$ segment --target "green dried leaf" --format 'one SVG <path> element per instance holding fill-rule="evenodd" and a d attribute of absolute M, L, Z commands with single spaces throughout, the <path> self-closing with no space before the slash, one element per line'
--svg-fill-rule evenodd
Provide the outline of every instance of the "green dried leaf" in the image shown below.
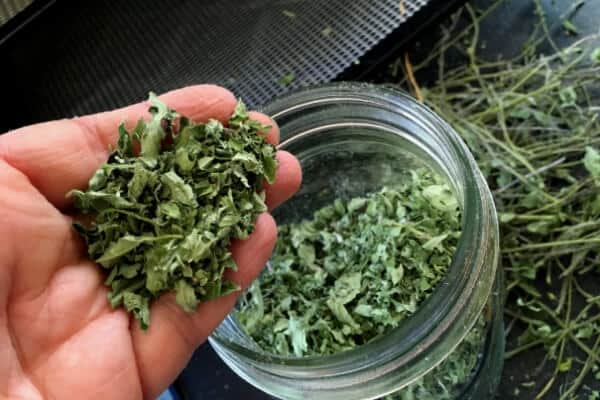
<path fill-rule="evenodd" d="M 123 295 L 123 303 L 125 308 L 128 312 L 133 314 L 135 318 L 139 321 L 140 325 L 143 329 L 147 329 L 149 325 L 150 321 L 149 299 L 138 294 L 132 292 L 126 291 Z"/>
<path fill-rule="evenodd" d="M 504 223 L 508 223 L 512 221 L 516 216 L 517 215 L 513 212 L 500 212 L 502 213 L 498 213 L 498 215 L 500 222 Z"/>
<path fill-rule="evenodd" d="M 568 86 L 562 89 L 561 89 L 559 93 L 559 97 L 563 106 L 573 106 L 576 104 L 577 100 L 577 94 L 573 86 Z"/>
<path fill-rule="evenodd" d="M 102 256 L 96 259 L 96 261 L 106 267 L 110 266 L 112 262 L 125 255 L 136 248 L 143 243 L 149 241 L 155 240 L 154 236 L 142 237 L 137 237 L 130 235 L 125 235 L 116 241 L 111 243 L 110 245 L 102 255 Z"/>
<path fill-rule="evenodd" d="M 140 163 L 134 166 L 132 179 L 129 182 L 127 186 L 127 191 L 129 198 L 133 201 L 137 200 L 142 194 L 145 189 L 149 186 L 154 187 L 158 181 L 157 174 L 144 168 Z"/>
<path fill-rule="evenodd" d="M 133 154 L 133 150 L 131 138 L 129 132 L 127 131 L 124 123 L 121 123 L 118 128 L 119 136 L 117 145 L 120 156 L 124 157 L 128 157 Z"/>
<path fill-rule="evenodd" d="M 275 179 L 277 167 L 277 163 L 274 152 L 274 149 L 269 147 L 264 147 L 262 153 L 263 151 L 263 165 L 264 177 L 268 183 L 274 183 Z"/>
<path fill-rule="evenodd" d="M 352 330 L 356 331 L 360 329 L 360 327 L 352 317 L 345 307 L 343 302 L 338 299 L 331 298 L 326 301 L 326 304 L 329 308 L 334 316 L 343 327 L 344 328 L 350 327 Z"/>
<path fill-rule="evenodd" d="M 177 282 L 175 286 L 176 292 L 176 301 L 185 311 L 190 312 L 194 312 L 199 302 L 196 296 L 195 290 L 187 281 L 182 279 Z"/>
<path fill-rule="evenodd" d="M 537 221 L 529 223 L 526 227 L 529 232 L 539 234 L 548 234 L 556 223 L 552 220 L 548 221 L 549 220 L 539 220 L 541 221 Z"/>
<path fill-rule="evenodd" d="M 115 193 L 111 193 L 89 190 L 85 192 L 77 190 L 73 190 L 69 194 L 74 200 L 75 207 L 87 214 L 101 211 L 107 208 L 123 209 L 132 210 L 140 208 L 140 205 L 133 203 L 122 197 L 120 192 Z M 96 173 L 92 179 L 96 178 L 97 174 Z"/>
<path fill-rule="evenodd" d="M 151 104 L 149 111 L 152 115 L 152 119 L 137 131 L 137 139 L 139 140 L 141 148 L 140 152 L 140 156 L 152 163 L 156 162 L 156 158 L 161 150 L 161 142 L 170 131 L 173 121 L 178 116 L 175 112 L 167 108 L 167 106 L 158 99 L 155 94 L 150 93 L 149 100 Z"/>
<path fill-rule="evenodd" d="M 423 248 L 427 250 L 432 250 L 436 249 L 443 250 L 441 246 L 442 242 L 448 237 L 448 233 L 444 233 L 444 234 L 439 235 L 432 238 L 423 244 Z"/>
<path fill-rule="evenodd" d="M 440 210 L 445 211 L 455 212 L 458 207 L 458 203 L 456 198 L 450 189 L 447 185 L 433 185 L 426 187 L 423 191 L 423 195 L 426 199 L 432 203 L 432 205 Z"/>
<path fill-rule="evenodd" d="M 172 170 L 162 175 L 161 181 L 168 189 L 170 193 L 169 197 L 172 201 L 187 205 L 192 207 L 196 205 L 195 195 L 192 187 L 188 184 Z"/>
<path fill-rule="evenodd" d="M 313 246 L 309 244 L 303 244 L 299 246 L 298 251 L 298 256 L 302 263 L 306 265 L 311 265 L 314 263 L 315 257 L 315 251 L 314 246 Z"/>
<path fill-rule="evenodd" d="M 590 57 L 593 63 L 600 63 L 600 48 L 596 48 L 591 52 Z"/>
<path fill-rule="evenodd" d="M 285 16 L 291 19 L 296 18 L 296 13 L 290 10 L 283 10 L 282 13 Z"/>
<path fill-rule="evenodd" d="M 290 338 L 291 343 L 293 351 L 296 356 L 300 356 L 306 352 L 308 345 L 306 339 L 306 327 L 301 320 L 292 317 L 288 320 L 288 326 L 285 332 Z"/>
<path fill-rule="evenodd" d="M 354 272 L 342 276 L 336 280 L 333 288 L 330 293 L 330 298 L 334 299 L 342 304 L 346 304 L 350 302 L 360 293 L 361 289 L 361 278 L 362 274 L 359 272 Z"/>
<path fill-rule="evenodd" d="M 510 117 L 519 119 L 523 120 L 527 120 L 531 117 L 532 113 L 532 110 L 528 107 L 517 107 L 519 108 L 512 109 L 509 115 Z"/>
<path fill-rule="evenodd" d="M 293 73 L 287 73 L 281 77 L 279 81 L 280 85 L 285 86 L 287 86 L 291 84 L 296 78 L 295 74 Z"/>
<path fill-rule="evenodd" d="M 568 20 L 564 20 L 562 23 L 562 25 L 566 32 L 569 34 L 577 35 L 578 34 L 578 30 L 576 26 L 570 21 Z"/>
<path fill-rule="evenodd" d="M 330 36 L 333 31 L 333 28 L 330 26 L 326 26 L 321 32 L 322 35 L 326 37 Z"/>
<path fill-rule="evenodd" d="M 558 370 L 561 372 L 566 372 L 570 370 L 572 366 L 572 358 L 568 358 L 568 359 L 562 362 L 558 365 Z"/>
<path fill-rule="evenodd" d="M 592 337 L 594 335 L 595 331 L 599 331 L 600 334 L 600 329 L 594 324 L 589 324 L 577 330 L 575 337 L 579 339 L 588 339 Z"/>

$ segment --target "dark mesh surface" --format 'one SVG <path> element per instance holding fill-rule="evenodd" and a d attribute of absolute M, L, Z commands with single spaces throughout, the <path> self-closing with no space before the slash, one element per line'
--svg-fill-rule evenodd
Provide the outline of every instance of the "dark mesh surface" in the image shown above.
<path fill-rule="evenodd" d="M 160 92 L 198 82 L 215 82 L 230 88 L 251 106 L 262 104 L 274 96 L 302 85 L 330 81 L 426 4 L 429 0 L 403 0 L 405 13 L 400 13 L 399 0 L 251 0 L 186 1 L 176 0 L 150 1 L 146 0 L 104 1 L 78 2 L 57 1 L 36 24 L 36 28 L 1 46 L 3 62 L 9 73 L 2 73 L 3 87 L 14 93 L 16 113 L 21 113 L 19 123 L 28 123 L 53 118 L 77 115 L 118 107 L 145 98 L 149 90 Z M 280 79 L 289 73 L 296 77 L 290 85 L 281 85 Z M 284 11 L 294 12 L 295 17 L 286 16 Z"/>
<path fill-rule="evenodd" d="M 0 26 L 2 25 L 12 18 L 17 14 L 28 6 L 33 0 L 0 0 Z"/>

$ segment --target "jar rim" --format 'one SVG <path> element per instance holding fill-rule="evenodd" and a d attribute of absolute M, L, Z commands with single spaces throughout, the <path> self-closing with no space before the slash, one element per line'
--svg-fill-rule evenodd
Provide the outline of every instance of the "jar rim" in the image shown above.
<path fill-rule="evenodd" d="M 276 99 L 262 110 L 276 121 L 306 108 L 333 103 L 340 104 L 363 104 L 392 111 L 409 113 L 445 138 L 448 153 L 462 168 L 456 170 L 466 190 L 463 190 L 462 231 L 453 260 L 445 279 L 428 298 L 424 304 L 433 315 L 425 315 L 421 305 L 415 314 L 404 320 L 402 324 L 370 342 L 350 350 L 330 355 L 302 357 L 284 357 L 256 351 L 232 342 L 215 334 L 210 339 L 217 347 L 223 347 L 254 363 L 265 364 L 277 364 L 278 368 L 283 368 L 289 376 L 305 377 L 310 376 L 339 376 L 341 366 L 344 374 L 371 368 L 375 362 L 379 368 L 386 363 L 389 368 L 396 368 L 420 357 L 450 333 L 457 319 L 465 320 L 464 334 L 455 338 L 452 348 L 458 345 L 473 323 L 484 307 L 485 300 L 478 299 L 477 304 L 473 303 L 474 292 L 491 292 L 497 261 L 492 266 L 486 265 L 490 258 L 497 258 L 497 254 L 487 254 L 485 249 L 497 248 L 497 222 L 491 195 L 473 157 L 465 144 L 455 131 L 427 106 L 417 102 L 410 96 L 396 89 L 363 83 L 341 82 L 310 87 Z M 282 141 L 278 148 L 285 149 L 289 140 L 282 131 Z M 366 353 L 378 355 L 375 359 L 356 356 Z M 426 317 L 427 324 L 420 326 L 418 322 Z M 489 241 L 496 241 L 491 247 Z"/>

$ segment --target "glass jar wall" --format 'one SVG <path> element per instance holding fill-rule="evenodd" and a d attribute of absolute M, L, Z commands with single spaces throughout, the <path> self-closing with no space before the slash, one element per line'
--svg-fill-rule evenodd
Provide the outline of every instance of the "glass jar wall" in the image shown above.
<path fill-rule="evenodd" d="M 460 205 L 462 220 L 462 231 L 452 263 L 445 277 L 428 299 L 422 303 L 414 314 L 395 328 L 368 343 L 338 354 L 306 357 L 283 357 L 263 351 L 244 331 L 232 313 L 210 337 L 211 344 L 223 360 L 244 379 L 273 396 L 283 399 L 449 399 L 491 399 L 500 377 L 504 347 L 502 317 L 502 279 L 498 265 L 499 251 L 497 219 L 491 194 L 473 158 L 462 141 L 452 129 L 430 110 L 399 91 L 369 85 L 342 83 L 307 89 L 276 100 L 264 110 L 275 119 L 281 130 L 281 148 L 291 152 L 299 159 L 303 169 L 303 184 L 298 194 L 273 213 L 278 223 L 297 222 L 335 199 L 361 196 L 392 184 L 406 171 L 425 166 L 446 177 Z"/>

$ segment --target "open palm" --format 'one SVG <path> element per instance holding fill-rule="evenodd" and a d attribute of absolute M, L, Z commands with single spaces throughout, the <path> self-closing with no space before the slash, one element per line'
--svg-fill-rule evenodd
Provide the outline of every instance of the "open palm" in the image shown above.
<path fill-rule="evenodd" d="M 173 296 L 165 295 L 151 307 L 151 328 L 146 333 L 121 309 L 113 310 L 108 304 L 101 270 L 87 256 L 82 240 L 74 233 L 68 212 L 70 205 L 64 194 L 74 188 L 84 188 L 90 176 L 107 157 L 110 145 L 116 144 L 117 126 L 122 120 L 131 125 L 146 112 L 146 105 L 140 104 L 123 109 L 74 119 L 34 125 L 0 136 L 0 397 L 31 399 L 127 399 L 154 398 L 176 377 L 198 345 L 203 342 L 229 311 L 235 302 L 234 294 L 202 304 L 194 314 L 185 313 L 175 304 Z M 226 122 L 236 103 L 234 96 L 222 88 L 207 85 L 191 87 L 168 93 L 161 97 L 169 106 L 199 122 L 213 117 Z M 275 223 L 267 213 L 258 218 L 255 231 L 247 240 L 233 243 L 232 251 L 240 268 L 228 277 L 245 287 L 257 275 L 271 253 L 276 237 Z M 267 189 L 267 202 L 272 208 L 291 196 L 301 182 L 298 162 L 288 153 L 278 152 L 279 166 L 275 183 Z M 275 125 L 265 116 L 253 112 L 252 117 L 267 125 Z M 274 127 L 268 134 L 268 140 L 275 144 L 279 136 Z"/>

